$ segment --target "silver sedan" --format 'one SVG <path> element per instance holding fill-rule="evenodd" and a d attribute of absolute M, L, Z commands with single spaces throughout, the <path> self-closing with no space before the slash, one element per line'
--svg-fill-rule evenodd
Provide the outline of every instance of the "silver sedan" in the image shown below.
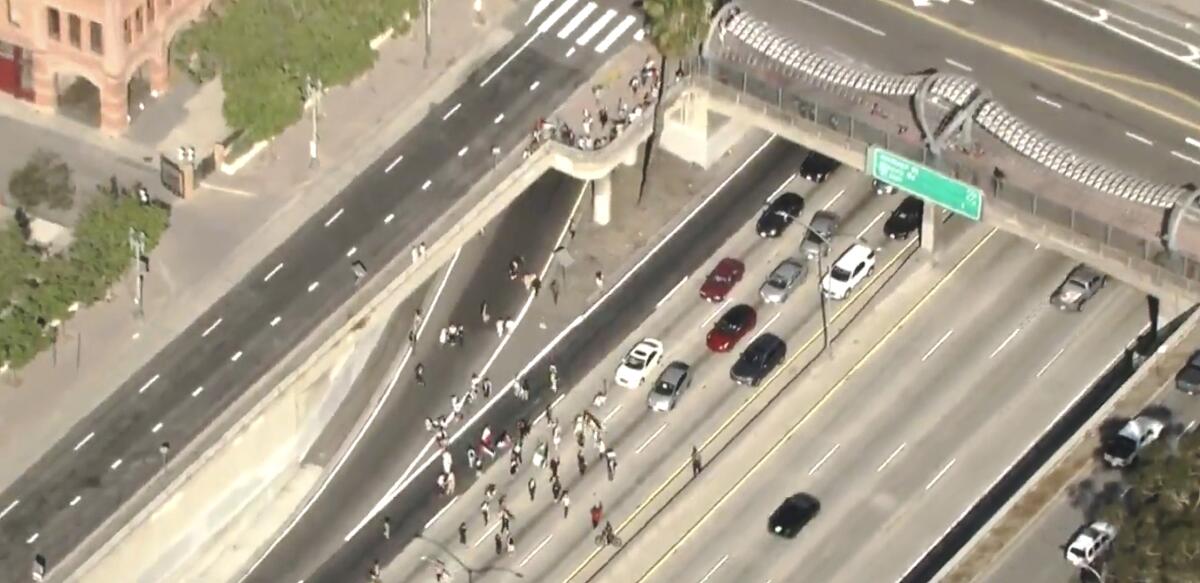
<path fill-rule="evenodd" d="M 765 302 L 778 304 L 786 301 L 790 295 L 806 278 L 808 269 L 806 263 L 801 260 L 788 258 L 781 262 L 768 276 L 760 289 L 760 295 Z"/>

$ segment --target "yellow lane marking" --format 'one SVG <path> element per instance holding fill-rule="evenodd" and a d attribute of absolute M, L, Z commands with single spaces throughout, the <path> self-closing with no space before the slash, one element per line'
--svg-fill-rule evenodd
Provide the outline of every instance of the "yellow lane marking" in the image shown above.
<path fill-rule="evenodd" d="M 1011 56 L 1132 106 L 1168 120 L 1195 131 L 1200 131 L 1200 123 L 1194 121 L 1065 70 L 1067 61 L 1021 48 L 1012 46 L 971 31 L 917 10 L 912 7 L 889 0 L 873 0 L 881 4 L 905 13 L 910 16 L 957 35 Z M 1176 90 L 1159 84 L 1115 72 L 1107 71 L 1105 76 L 1164 92 L 1200 107 L 1200 103 Z M 1069 67 L 1079 70 L 1088 70 L 1094 73 L 1097 69 L 1084 64 L 1070 63 Z"/>
<path fill-rule="evenodd" d="M 775 443 L 740 479 L 707 510 L 693 526 L 689 528 L 645 574 L 638 579 L 639 583 L 644 582 L 656 572 L 687 540 L 695 532 L 764 464 L 792 438 L 796 432 L 842 388 L 850 378 L 868 362 L 874 354 L 882 348 L 892 336 L 910 320 L 953 276 L 966 263 L 987 243 L 997 231 L 993 229 L 982 239 L 926 294 L 861 358 L 795 423 L 791 427 L 784 436 Z"/>

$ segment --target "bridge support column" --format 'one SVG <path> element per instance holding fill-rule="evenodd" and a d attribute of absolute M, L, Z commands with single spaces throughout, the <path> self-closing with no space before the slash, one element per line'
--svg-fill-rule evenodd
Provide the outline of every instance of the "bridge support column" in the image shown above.
<path fill-rule="evenodd" d="M 611 222 L 612 191 L 612 180 L 611 175 L 606 175 L 592 182 L 593 221 L 598 225 L 605 226 Z"/>
<path fill-rule="evenodd" d="M 636 165 L 639 157 L 639 153 L 640 145 L 631 148 L 626 152 L 625 157 L 622 161 L 622 164 L 626 166 L 631 167 Z"/>
<path fill-rule="evenodd" d="M 663 125 L 658 143 L 663 149 L 688 162 L 708 168 L 751 129 L 743 122 L 716 114 L 709 109 L 707 94 L 693 91 L 681 95 L 664 115 Z"/>
<path fill-rule="evenodd" d="M 922 250 L 928 254 L 935 263 L 937 258 L 936 247 L 937 231 L 941 229 L 943 210 L 936 205 L 926 202 L 924 211 L 922 217 L 922 223 L 920 233 L 920 245 Z"/>

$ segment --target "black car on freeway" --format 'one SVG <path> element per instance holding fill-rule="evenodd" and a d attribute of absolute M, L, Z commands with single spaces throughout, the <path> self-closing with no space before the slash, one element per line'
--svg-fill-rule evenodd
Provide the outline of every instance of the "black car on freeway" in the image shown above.
<path fill-rule="evenodd" d="M 920 229 L 923 216 L 924 201 L 914 196 L 907 196 L 890 215 L 883 227 L 885 235 L 892 239 L 906 239 L 914 232 Z"/>
<path fill-rule="evenodd" d="M 757 222 L 756 228 L 757 232 L 761 237 L 770 238 L 778 237 L 798 218 L 805 208 L 805 201 L 800 195 L 793 192 L 784 192 L 767 203 Z"/>
<path fill-rule="evenodd" d="M 772 534 L 789 539 L 796 537 L 807 524 L 819 513 L 820 503 L 816 498 L 809 494 L 801 492 L 788 497 L 771 515 L 768 521 L 768 529 Z"/>

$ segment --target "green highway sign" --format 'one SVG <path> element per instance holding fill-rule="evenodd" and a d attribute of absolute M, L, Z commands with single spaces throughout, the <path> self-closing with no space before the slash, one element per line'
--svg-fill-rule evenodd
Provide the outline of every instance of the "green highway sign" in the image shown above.
<path fill-rule="evenodd" d="M 873 177 L 942 207 L 976 221 L 981 219 L 983 200 L 982 191 L 978 188 L 944 175 L 928 167 L 881 148 L 872 146 L 868 151 L 868 169 Z"/>

